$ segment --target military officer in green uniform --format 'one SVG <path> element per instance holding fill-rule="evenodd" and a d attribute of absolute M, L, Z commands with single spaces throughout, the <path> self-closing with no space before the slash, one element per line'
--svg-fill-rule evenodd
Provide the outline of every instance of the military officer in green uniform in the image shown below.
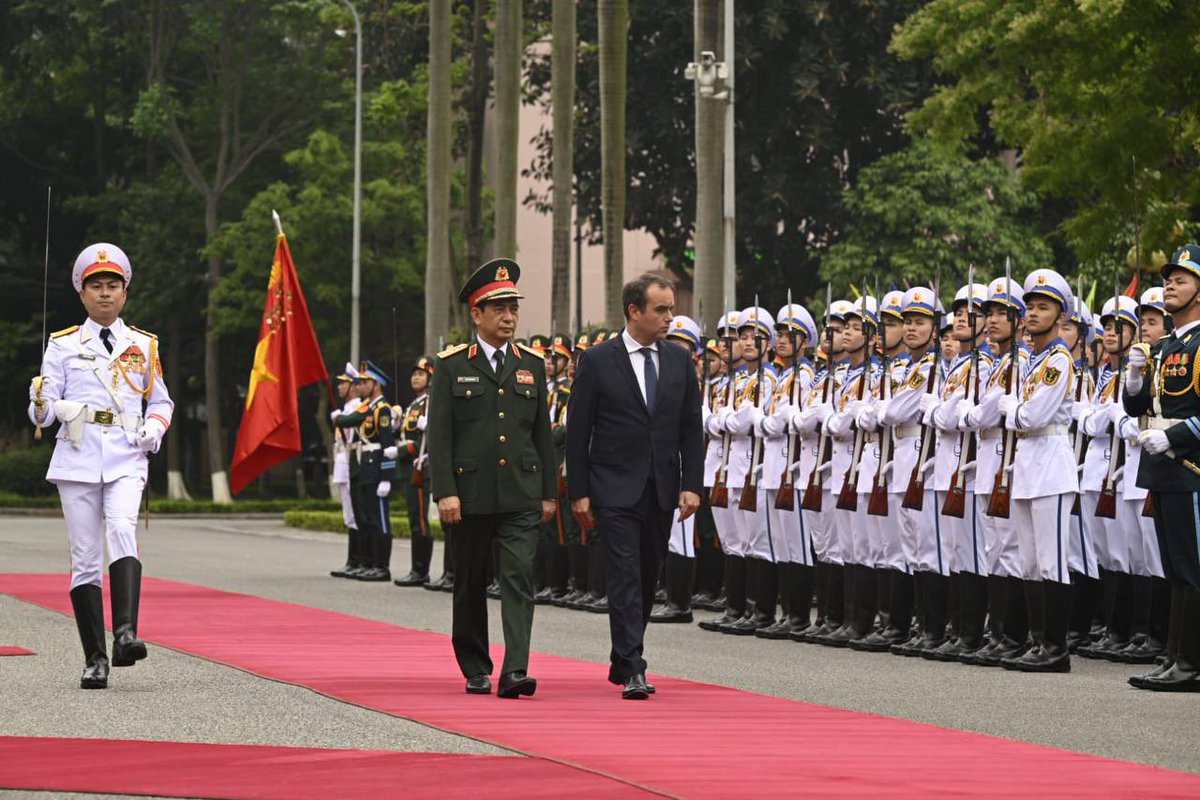
<path fill-rule="evenodd" d="M 424 444 L 427 421 L 428 391 L 433 371 L 433 361 L 423 355 L 414 366 L 410 378 L 410 385 L 416 396 L 399 415 L 399 439 L 391 452 L 397 463 L 396 476 L 405 493 L 411 541 L 411 569 L 408 575 L 393 581 L 398 586 L 420 586 L 428 583 L 433 546 L 433 540 L 428 521 L 428 457 Z"/>
<path fill-rule="evenodd" d="M 351 455 L 352 502 L 363 549 L 363 565 L 361 569 L 347 571 L 347 577 L 374 582 L 390 581 L 390 560 L 392 548 L 392 533 L 389 520 L 388 501 L 396 468 L 395 458 L 386 456 L 395 441 L 392 425 L 392 408 L 382 396 L 389 379 L 382 369 L 369 361 L 362 361 L 356 383 L 361 384 L 365 406 L 358 411 L 338 414 L 333 423 L 340 428 L 357 428 L 358 434 Z"/>
<path fill-rule="evenodd" d="M 536 680 L 527 673 L 534 603 L 533 570 L 539 524 L 555 515 L 557 496 L 544 364 L 540 353 L 511 343 L 519 317 L 518 263 L 502 257 L 481 266 L 467 281 L 458 298 L 468 305 L 477 336 L 473 344 L 451 347 L 438 354 L 430 400 L 427 448 L 430 454 L 432 494 L 444 526 L 454 526 L 456 539 L 452 643 L 469 694 L 490 694 L 492 665 L 488 647 L 487 600 L 488 563 L 493 539 L 499 541 L 499 572 L 505 653 L 496 694 L 510 699 L 535 693 Z"/>

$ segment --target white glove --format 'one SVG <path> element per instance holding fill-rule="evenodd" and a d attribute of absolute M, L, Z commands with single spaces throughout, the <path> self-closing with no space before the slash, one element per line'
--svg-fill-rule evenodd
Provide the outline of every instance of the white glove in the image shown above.
<path fill-rule="evenodd" d="M 426 430 L 427 419 L 426 415 L 422 414 L 423 415 L 418 416 L 416 424 L 417 430 L 422 431 Z"/>
<path fill-rule="evenodd" d="M 1109 422 L 1116 427 L 1121 425 L 1123 421 L 1127 418 L 1124 411 L 1123 405 L 1119 402 L 1106 404 L 1105 409 Z"/>
<path fill-rule="evenodd" d="M 1117 431 L 1119 436 L 1126 440 L 1129 444 L 1134 445 L 1138 444 L 1141 431 L 1137 422 L 1134 418 L 1126 417 L 1121 422 L 1117 423 Z"/>
<path fill-rule="evenodd" d="M 1161 454 L 1170 449 L 1170 443 L 1165 432 L 1161 430 L 1147 430 L 1140 433 L 1138 440 L 1145 451 L 1151 454 Z"/>
<path fill-rule="evenodd" d="M 331 421 L 335 421 L 344 413 L 342 409 L 336 409 L 331 411 L 330 415 Z"/>
<path fill-rule="evenodd" d="M 394 445 L 384 448 L 383 455 L 385 459 L 394 460 L 398 454 L 398 447 Z"/>
<path fill-rule="evenodd" d="M 828 420 L 826 424 L 829 434 L 840 439 L 845 437 L 852 431 L 853 416 L 848 412 L 833 414 Z"/>
<path fill-rule="evenodd" d="M 865 404 L 855 415 L 854 422 L 861 429 L 865 431 L 870 431 L 875 430 L 879 427 L 876 406 Z"/>
<path fill-rule="evenodd" d="M 1020 400 L 1016 395 L 1006 394 L 999 399 L 998 406 L 1001 415 L 1007 418 L 1014 418 L 1017 407 L 1020 405 Z"/>
<path fill-rule="evenodd" d="M 758 427 L 764 416 L 761 410 L 757 406 L 748 403 L 741 406 L 728 421 L 728 431 L 735 436 L 746 436 Z"/>
<path fill-rule="evenodd" d="M 1092 408 L 1089 404 L 1082 402 L 1077 402 L 1072 405 L 1071 416 L 1077 423 L 1082 424 L 1084 418 L 1091 414 Z"/>
<path fill-rule="evenodd" d="M 390 494 L 391 488 L 391 483 L 388 481 L 381 481 L 378 485 L 376 492 L 376 495 L 381 498 L 385 498 Z"/>
<path fill-rule="evenodd" d="M 789 418 L 778 413 L 764 418 L 761 426 L 762 432 L 766 437 L 771 438 L 779 437 L 787 431 Z"/>
<path fill-rule="evenodd" d="M 975 430 L 976 426 L 972 424 L 969 418 L 970 413 L 978 406 L 974 404 L 966 402 L 964 397 L 964 402 L 960 404 L 956 410 L 956 425 L 959 430 L 966 431 Z"/>
<path fill-rule="evenodd" d="M 891 400 L 890 398 L 878 400 L 874 405 L 874 415 L 878 425 L 883 425 Z"/>
<path fill-rule="evenodd" d="M 831 403 L 826 402 L 813 405 L 813 410 L 816 412 L 818 421 L 823 425 L 828 423 L 829 419 L 834 415 L 835 411 Z"/>
<path fill-rule="evenodd" d="M 31 402 L 29 408 L 29 415 L 32 422 L 37 425 L 46 426 L 51 420 L 49 411 L 51 404 L 49 401 L 43 401 L 40 411 L 34 402 L 37 396 L 37 390 L 35 385 L 37 378 L 31 380 L 29 392 L 29 398 Z"/>
<path fill-rule="evenodd" d="M 148 418 L 137 432 L 137 443 L 140 450 L 145 453 L 157 453 L 161 443 L 161 439 L 165 429 L 161 422 L 154 418 Z"/>
<path fill-rule="evenodd" d="M 940 429 L 947 431 L 953 431 L 957 430 L 958 411 L 959 405 L 965 402 L 965 398 L 961 396 L 957 396 L 943 404 L 944 410 L 940 416 L 935 415 L 931 415 L 931 421 L 937 423 L 940 418 L 943 423 L 936 426 Z"/>
<path fill-rule="evenodd" d="M 918 406 L 924 418 L 929 416 L 933 410 L 937 408 L 942 402 L 935 394 L 925 393 L 919 399 Z"/>
<path fill-rule="evenodd" d="M 1125 375 L 1125 391 L 1132 395 L 1138 393 L 1143 385 L 1143 370 L 1149 361 L 1146 351 L 1140 347 L 1132 347 L 1127 358 L 1127 367 Z"/>
<path fill-rule="evenodd" d="M 799 434 L 806 434 L 815 431 L 820 418 L 816 406 L 811 406 L 793 416 L 792 423 L 792 427 L 795 432 Z"/>

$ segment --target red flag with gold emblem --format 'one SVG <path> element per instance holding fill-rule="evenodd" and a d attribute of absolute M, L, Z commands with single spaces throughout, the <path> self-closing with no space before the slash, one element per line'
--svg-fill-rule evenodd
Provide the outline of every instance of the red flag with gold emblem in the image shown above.
<path fill-rule="evenodd" d="M 236 494 L 268 468 L 299 453 L 302 448 L 297 395 L 299 387 L 327 378 L 327 373 L 285 235 L 279 232 L 267 288 L 265 304 L 242 419 L 233 453 L 230 478 L 232 492 Z"/>

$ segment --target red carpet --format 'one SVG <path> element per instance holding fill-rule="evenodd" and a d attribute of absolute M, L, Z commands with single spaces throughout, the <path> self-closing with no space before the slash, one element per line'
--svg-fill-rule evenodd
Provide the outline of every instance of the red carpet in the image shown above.
<path fill-rule="evenodd" d="M 15 656 L 34 655 L 37 653 L 33 650 L 18 646 L 0 645 L 0 657 L 5 656 Z"/>
<path fill-rule="evenodd" d="M 518 757 L 157 741 L 27 737 L 0 737 L 0 787 L 11 789 L 218 798 L 278 798 L 282 800 L 309 798 L 400 796 L 474 799 L 484 794 L 490 798 L 634 797 L 646 793 L 610 779 L 544 760 Z"/>
<path fill-rule="evenodd" d="M 541 680 L 536 698 L 511 701 L 465 695 L 447 637 L 316 608 L 151 578 L 143 589 L 141 635 L 147 640 L 273 679 L 307 687 L 339 699 L 612 776 L 665 793 L 690 797 L 833 795 L 927 796 L 931 794 L 1050 796 L 1200 797 L 1200 776 L 1032 744 L 654 675 L 660 694 L 645 703 L 622 702 L 605 679 L 606 665 L 534 653 L 530 671 Z M 0 592 L 70 614 L 67 581 L 62 575 L 0 575 Z M 117 671 L 117 681 L 137 681 L 137 671 Z M 919 765 L 937 764 L 933 775 Z M 693 737 L 704 730 L 703 745 Z"/>

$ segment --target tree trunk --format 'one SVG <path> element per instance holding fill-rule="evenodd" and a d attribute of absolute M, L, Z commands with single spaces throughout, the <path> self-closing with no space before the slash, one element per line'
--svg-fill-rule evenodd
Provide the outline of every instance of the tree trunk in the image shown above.
<path fill-rule="evenodd" d="M 695 84 L 695 139 L 697 182 L 694 246 L 695 254 L 693 315 L 706 331 L 709 318 L 714 321 L 724 313 L 723 268 L 724 255 L 722 193 L 723 174 L 724 106 L 721 102 L 700 96 L 698 80 Z M 720 51 L 721 0 L 695 0 L 695 34 L 694 61 L 699 64 L 701 52 L 706 50 L 716 53 Z"/>
<path fill-rule="evenodd" d="M 472 25 L 471 66 L 471 85 L 467 105 L 468 142 L 466 159 L 465 238 L 467 271 L 472 271 L 482 264 L 484 256 L 483 199 L 483 158 L 485 115 L 490 85 L 489 57 L 486 33 L 488 0 L 475 0 Z"/>
<path fill-rule="evenodd" d="M 434 352 L 439 337 L 445 334 L 449 326 L 450 281 L 451 265 L 449 247 L 451 116 L 451 15 L 450 0 L 430 0 L 429 91 L 426 146 L 427 152 L 427 241 L 424 352 Z"/>
<path fill-rule="evenodd" d="M 605 303 L 607 321 L 610 326 L 618 325 L 623 319 L 620 298 L 623 281 L 623 241 L 626 187 L 625 168 L 625 127 L 628 0 L 598 0 L 600 102 L 601 106 L 602 206 L 602 224 L 606 296 Z"/>
<path fill-rule="evenodd" d="M 495 181 L 495 256 L 515 258 L 517 254 L 516 232 L 520 95 L 520 80 L 522 60 L 523 28 L 522 0 L 497 0 L 495 32 L 495 87 L 497 166 Z"/>
<path fill-rule="evenodd" d="M 183 335 L 179 316 L 174 314 L 169 322 L 165 377 L 169 381 L 168 386 L 173 387 L 172 394 L 176 404 L 176 412 L 167 431 L 168 498 L 172 500 L 192 500 L 183 476 L 182 463 L 182 437 L 181 433 L 184 399 L 182 389 L 186 385 L 181 376 L 180 355 L 180 342 Z"/>
<path fill-rule="evenodd" d="M 224 431 L 222 421 L 220 379 L 220 338 L 215 326 L 216 306 L 216 289 L 221 276 L 221 260 L 211 253 L 207 258 L 207 279 L 208 288 L 207 311 L 205 322 L 205 396 L 207 436 L 212 487 L 212 499 L 214 503 L 229 504 L 232 500 L 225 464 Z M 219 194 L 211 191 L 205 198 L 205 222 L 206 244 L 210 246 L 217 232 Z"/>
<path fill-rule="evenodd" d="M 552 320 L 560 329 L 569 324 L 570 316 L 569 298 L 570 288 L 574 139 L 573 132 L 575 92 L 576 46 L 576 10 L 574 0 L 553 0 L 552 17 L 551 83 L 553 124 L 552 177 L 553 188 L 552 247 Z M 553 329 L 550 334 L 561 332 Z"/>

